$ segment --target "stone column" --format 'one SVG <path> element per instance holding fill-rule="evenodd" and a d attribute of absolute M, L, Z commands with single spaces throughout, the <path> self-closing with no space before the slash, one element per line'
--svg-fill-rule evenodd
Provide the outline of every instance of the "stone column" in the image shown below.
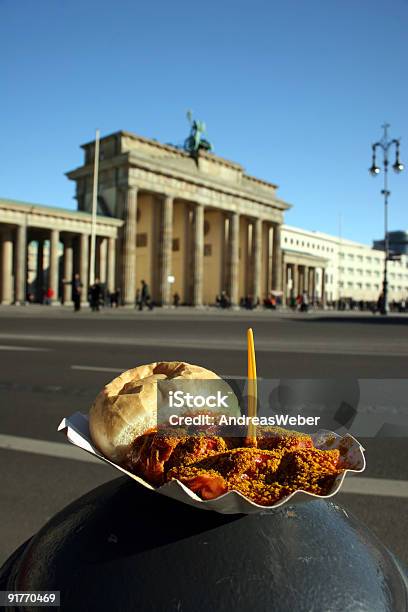
<path fill-rule="evenodd" d="M 73 279 L 73 247 L 72 236 L 66 236 L 64 242 L 64 271 L 63 275 L 65 281 L 72 283 Z M 68 305 L 72 304 L 72 284 L 66 283 L 63 287 L 63 301 L 64 305 Z"/>
<path fill-rule="evenodd" d="M 202 204 L 196 204 L 194 212 L 194 243 L 193 248 L 194 270 L 193 302 L 193 305 L 198 307 L 202 306 L 203 290 L 203 261 L 204 239 L 204 208 Z"/>
<path fill-rule="evenodd" d="M 100 237 L 99 244 L 98 254 L 99 264 L 98 268 L 99 272 L 99 279 L 102 284 L 105 284 L 107 281 L 107 253 L 108 239 L 105 237 Z"/>
<path fill-rule="evenodd" d="M 272 226 L 268 223 L 267 230 L 267 259 L 266 257 L 267 264 L 267 268 L 266 273 L 267 279 L 266 284 L 267 294 L 269 295 L 272 289 L 272 281 L 273 259 L 273 230 Z M 287 270 L 286 272 L 286 280 L 287 278 Z M 282 289 L 286 291 L 286 287 Z"/>
<path fill-rule="evenodd" d="M 293 293 L 296 299 L 300 292 L 299 289 L 299 272 L 298 265 L 293 263 L 292 268 L 293 271 L 292 276 L 293 282 L 292 287 Z"/>
<path fill-rule="evenodd" d="M 313 302 L 315 294 L 314 281 L 314 268 L 310 267 L 309 268 L 309 281 L 308 286 L 309 292 L 309 296 L 312 302 Z"/>
<path fill-rule="evenodd" d="M 16 235 L 16 258 L 15 281 L 15 304 L 24 304 L 26 300 L 26 286 L 27 264 L 27 255 L 26 251 L 27 243 L 27 228 L 25 224 L 23 225 L 18 225 Z"/>
<path fill-rule="evenodd" d="M 324 267 L 322 267 L 321 270 L 321 290 L 322 294 L 321 295 L 321 300 L 322 306 L 324 309 L 326 304 L 325 293 L 325 277 L 326 271 Z"/>
<path fill-rule="evenodd" d="M 2 276 L 1 299 L 1 304 L 11 304 L 13 300 L 12 291 L 12 279 L 13 257 L 13 243 L 11 231 L 12 230 L 8 229 L 3 233 L 2 244 Z"/>
<path fill-rule="evenodd" d="M 134 306 L 136 294 L 136 243 L 137 221 L 137 195 L 138 191 L 136 187 L 128 187 L 125 198 L 125 218 L 123 242 L 123 282 L 122 293 L 125 306 Z"/>
<path fill-rule="evenodd" d="M 304 291 L 309 295 L 309 268 L 308 266 L 304 266 L 304 284 L 303 282 L 304 287 Z"/>
<path fill-rule="evenodd" d="M 302 265 L 298 265 L 298 293 L 301 294 L 303 293 L 304 275 L 304 268 Z"/>
<path fill-rule="evenodd" d="M 261 303 L 261 277 L 262 255 L 262 219 L 256 219 L 253 224 L 252 245 L 253 276 L 252 290 L 254 302 L 257 303 L 258 297 Z"/>
<path fill-rule="evenodd" d="M 43 302 L 44 294 L 43 295 L 44 285 L 44 243 L 42 239 L 37 240 L 37 255 L 36 278 L 36 299 L 41 303 Z"/>
<path fill-rule="evenodd" d="M 86 303 L 88 298 L 89 267 L 89 234 L 81 234 L 80 237 L 80 281 L 82 285 L 81 294 L 81 302 Z"/>
<path fill-rule="evenodd" d="M 58 303 L 59 281 L 59 264 L 58 250 L 60 234 L 58 230 L 52 228 L 51 232 L 50 243 L 50 255 L 49 278 L 49 286 L 53 291 L 52 304 Z"/>
<path fill-rule="evenodd" d="M 273 239 L 273 251 L 272 274 L 272 289 L 276 291 L 282 291 L 282 264 L 281 241 L 281 228 L 280 224 L 274 224 Z"/>
<path fill-rule="evenodd" d="M 282 298 L 282 305 L 285 305 L 288 297 L 288 286 L 289 272 L 289 268 L 287 264 L 283 263 L 282 284 L 282 289 L 283 293 Z M 269 291 L 268 294 L 269 296 Z"/>
<path fill-rule="evenodd" d="M 162 205 L 162 212 L 160 232 L 159 270 L 160 276 L 160 287 L 159 291 L 161 306 L 168 305 L 171 303 L 171 297 L 170 293 L 171 286 L 168 281 L 168 277 L 172 271 L 172 254 L 173 232 L 173 197 L 169 196 L 165 196 Z"/>
<path fill-rule="evenodd" d="M 232 213 L 229 219 L 229 228 L 228 233 L 229 243 L 228 264 L 229 268 L 228 273 L 229 284 L 228 289 L 229 296 L 233 307 L 238 307 L 239 303 L 239 233 L 240 217 L 238 213 Z"/>
<path fill-rule="evenodd" d="M 108 237 L 108 255 L 107 278 L 107 287 L 110 294 L 116 290 L 115 284 L 115 280 L 116 258 L 116 240 L 112 237 Z"/>

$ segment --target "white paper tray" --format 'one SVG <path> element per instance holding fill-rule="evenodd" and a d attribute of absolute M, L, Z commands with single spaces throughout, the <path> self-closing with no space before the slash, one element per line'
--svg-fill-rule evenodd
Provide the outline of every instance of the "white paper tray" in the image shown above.
<path fill-rule="evenodd" d="M 64 432 L 71 443 L 97 457 L 101 460 L 111 465 L 146 488 L 200 509 L 212 510 L 224 514 L 272 512 L 285 504 L 294 504 L 311 500 L 316 498 L 325 499 L 332 497 L 340 490 L 347 472 L 363 472 L 366 465 L 363 448 L 356 439 L 349 435 L 344 436 L 322 429 L 311 436 L 317 449 L 333 449 L 341 446 L 348 451 L 342 456 L 349 465 L 353 465 L 355 469 L 347 469 L 337 476 L 328 495 L 322 496 L 300 490 L 294 492 L 270 506 L 262 506 L 255 503 L 236 491 L 230 491 L 217 498 L 210 500 L 203 500 L 176 479 L 157 488 L 154 487 L 141 478 L 133 474 L 102 456 L 92 443 L 89 431 L 88 417 L 80 412 L 76 412 L 72 415 L 63 419 L 57 430 Z"/>

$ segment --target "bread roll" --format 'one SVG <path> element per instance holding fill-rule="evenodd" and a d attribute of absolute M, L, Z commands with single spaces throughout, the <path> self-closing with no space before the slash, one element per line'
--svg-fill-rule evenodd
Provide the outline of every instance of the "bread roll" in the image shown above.
<path fill-rule="evenodd" d="M 157 384 L 158 380 L 197 379 L 197 392 L 199 394 L 200 380 L 220 379 L 215 373 L 202 367 L 182 362 L 156 362 L 138 367 L 126 371 L 106 385 L 96 398 L 90 410 L 89 417 L 90 434 L 94 444 L 104 456 L 116 463 L 121 463 L 131 446 L 133 441 L 148 430 L 157 427 Z"/>

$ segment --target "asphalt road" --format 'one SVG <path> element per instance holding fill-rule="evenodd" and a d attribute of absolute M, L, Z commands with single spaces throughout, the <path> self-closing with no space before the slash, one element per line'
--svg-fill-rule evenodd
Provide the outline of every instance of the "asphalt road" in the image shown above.
<path fill-rule="evenodd" d="M 99 389 L 121 370 L 158 360 L 182 360 L 200 364 L 227 376 L 246 376 L 246 327 L 252 325 L 256 339 L 258 374 L 266 378 L 407 378 L 408 340 L 408 316 L 392 316 L 386 319 L 370 315 L 300 314 L 202 312 L 198 314 L 189 311 L 140 313 L 126 311 L 76 314 L 61 308 L 34 307 L 16 308 L 1 307 L 0 312 L 0 502 L 0 565 L 19 544 L 27 539 L 57 511 L 90 489 L 118 475 L 116 471 L 103 464 L 89 462 L 86 455 L 66 444 L 63 437 L 56 430 L 61 418 L 78 410 L 86 412 Z M 348 477 L 347 493 L 338 494 L 338 502 L 366 523 L 390 549 L 408 564 L 408 447 L 406 438 L 364 438 L 368 466 L 363 476 Z M 392 416 L 394 406 L 385 406 Z"/>

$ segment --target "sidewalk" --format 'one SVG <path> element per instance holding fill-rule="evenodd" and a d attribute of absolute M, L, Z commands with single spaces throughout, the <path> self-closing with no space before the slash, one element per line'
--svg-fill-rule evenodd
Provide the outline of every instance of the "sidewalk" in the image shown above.
<path fill-rule="evenodd" d="M 385 320 L 389 318 L 408 318 L 408 313 L 389 313 L 386 317 L 366 311 L 340 311 L 334 310 L 312 309 L 305 313 L 285 307 L 275 310 L 266 309 L 262 307 L 252 310 L 247 310 L 242 308 L 234 309 L 222 309 L 215 306 L 204 306 L 199 308 L 184 306 L 155 307 L 152 311 L 145 309 L 141 311 L 135 308 L 122 307 L 116 308 L 104 307 L 98 312 L 92 312 L 88 306 L 83 306 L 80 312 L 74 312 L 72 306 L 65 306 L 61 305 L 51 306 L 36 304 L 29 304 L 20 306 L 10 305 L 0 305 L 0 316 L 7 316 L 27 318 L 37 317 L 42 318 L 80 318 L 84 317 L 97 318 L 119 318 L 136 319 L 141 317 L 158 319 L 169 318 L 230 318 L 247 320 L 252 319 L 285 319 L 336 318 L 346 319 L 350 318 L 379 319 Z"/>

